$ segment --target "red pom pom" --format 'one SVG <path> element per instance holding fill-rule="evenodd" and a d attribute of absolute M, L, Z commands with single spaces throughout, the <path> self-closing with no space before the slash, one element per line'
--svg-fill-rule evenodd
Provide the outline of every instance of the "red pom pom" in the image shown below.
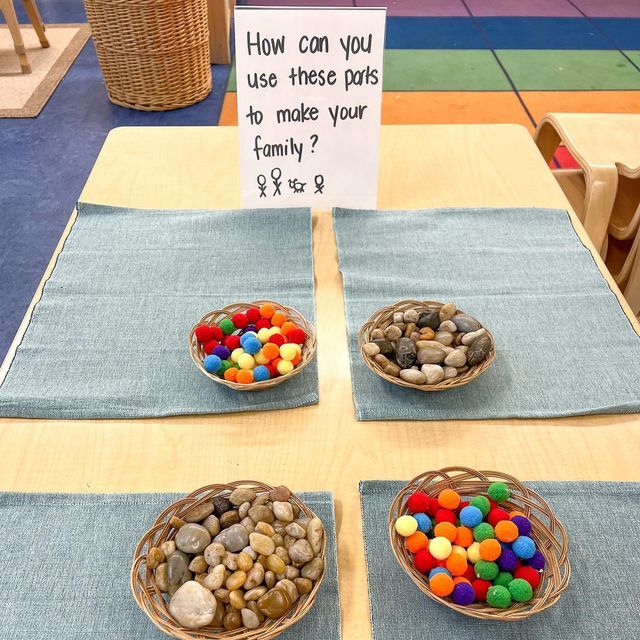
<path fill-rule="evenodd" d="M 472 581 L 472 586 L 474 590 L 475 594 L 476 600 L 481 601 L 486 601 L 487 592 L 492 585 L 492 583 L 486 580 L 477 579 Z"/>
<path fill-rule="evenodd" d="M 209 342 L 215 338 L 214 332 L 214 328 L 205 324 L 197 326 L 195 330 L 195 335 L 199 343 L 204 344 Z"/>
<path fill-rule="evenodd" d="M 441 508 L 437 499 L 438 498 L 430 498 L 430 501 L 429 506 L 426 512 L 428 516 L 434 517 L 438 510 Z"/>
<path fill-rule="evenodd" d="M 270 362 L 265 365 L 269 371 L 270 375 L 270 378 L 272 378 L 280 376 L 280 374 L 274 365 Z"/>
<path fill-rule="evenodd" d="M 213 335 L 213 339 L 215 339 L 219 341 L 223 338 L 224 334 L 224 332 L 216 325 L 215 325 L 211 327 L 214 333 Z"/>
<path fill-rule="evenodd" d="M 263 328 L 271 328 L 271 324 L 269 320 L 264 318 L 262 318 L 256 322 L 255 323 L 257 330 L 259 330 Z"/>
<path fill-rule="evenodd" d="M 488 523 L 495 527 L 498 522 L 505 520 L 509 520 L 510 518 L 509 514 L 504 510 L 500 508 L 494 508 L 489 511 L 486 519 Z"/>
<path fill-rule="evenodd" d="M 498 507 L 498 503 L 497 503 L 487 496 L 488 502 L 489 500 L 490 510 L 492 510 Z"/>
<path fill-rule="evenodd" d="M 437 560 L 431 555 L 427 549 L 422 549 L 417 552 L 414 557 L 413 560 L 415 568 L 422 573 L 426 574 L 430 572 L 431 570 L 437 566 Z"/>
<path fill-rule="evenodd" d="M 248 323 L 255 324 L 260 320 L 261 316 L 258 308 L 250 307 L 245 312 L 248 322 Z"/>
<path fill-rule="evenodd" d="M 461 501 L 456 511 L 459 514 L 462 509 L 467 506 L 469 506 L 470 502 L 468 501 Z"/>
<path fill-rule="evenodd" d="M 470 563 L 469 563 L 462 577 L 466 578 L 467 579 L 471 582 L 473 582 L 476 578 L 475 574 L 474 565 Z"/>
<path fill-rule="evenodd" d="M 269 339 L 269 341 L 278 346 L 280 346 L 285 343 L 285 337 L 280 334 L 273 334 Z"/>
<path fill-rule="evenodd" d="M 456 516 L 454 512 L 450 510 L 441 508 L 436 512 L 435 517 L 436 523 L 438 524 L 442 522 L 449 522 L 455 525 L 456 521 Z"/>
<path fill-rule="evenodd" d="M 213 351 L 215 347 L 219 345 L 219 342 L 216 340 L 212 340 L 210 341 L 204 345 L 204 352 L 208 355 L 212 354 Z"/>
<path fill-rule="evenodd" d="M 520 578 L 526 580 L 531 586 L 535 590 L 538 586 L 541 580 L 541 576 L 539 572 L 531 567 L 527 566 L 524 566 L 517 569 L 514 574 L 514 578 Z"/>
<path fill-rule="evenodd" d="M 235 313 L 231 319 L 236 328 L 243 328 L 247 326 L 248 322 L 247 316 L 243 313 Z"/>
<path fill-rule="evenodd" d="M 297 328 L 290 331 L 287 335 L 289 342 L 301 345 L 306 341 L 306 335 L 302 329 Z"/>
<path fill-rule="evenodd" d="M 240 347 L 240 337 L 237 335 L 229 335 L 224 338 L 223 344 L 231 351 L 232 351 Z"/>
<path fill-rule="evenodd" d="M 407 506 L 411 513 L 425 513 L 429 506 L 430 502 L 430 498 L 425 493 L 419 492 L 415 492 L 408 498 L 407 502 Z"/>

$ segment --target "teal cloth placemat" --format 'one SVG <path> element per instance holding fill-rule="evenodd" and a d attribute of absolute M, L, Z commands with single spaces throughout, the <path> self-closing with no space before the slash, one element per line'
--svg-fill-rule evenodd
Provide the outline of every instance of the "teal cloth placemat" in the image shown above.
<path fill-rule="evenodd" d="M 0 638 L 18 640 L 160 640 L 168 637 L 155 628 L 135 602 L 130 589 L 130 574 L 134 551 L 138 541 L 164 508 L 184 494 L 70 494 L 0 493 L 0 517 L 5 547 L 0 557 L 0 574 L 2 578 L 2 614 L 0 618 Z M 323 521 L 327 537 L 326 573 L 313 607 L 303 619 L 280 636 L 284 640 L 340 640 L 341 634 L 336 552 L 336 539 L 333 497 L 329 492 L 300 493 L 301 498 Z"/>
<path fill-rule="evenodd" d="M 526 482 L 546 500 L 567 529 L 570 549 L 571 579 L 568 588 L 553 607 L 526 620 L 514 622 L 495 622 L 473 619 L 453 611 L 427 598 L 400 567 L 393 555 L 388 538 L 388 512 L 393 499 L 405 483 L 394 481 L 364 481 L 360 485 L 373 635 L 373 640 L 388 640 L 401 634 L 403 640 L 423 640 L 430 637 L 447 640 L 598 640 L 609 637 L 619 640 L 637 640 L 640 636 L 640 573 L 635 569 L 640 553 L 640 483 L 583 482 Z"/>
<path fill-rule="evenodd" d="M 130 418 L 291 408 L 318 402 L 317 368 L 314 362 L 292 380 L 265 391 L 241 393 L 214 383 L 197 370 L 190 357 L 187 340 L 190 329 L 205 313 L 235 302 L 269 299 L 294 307 L 313 322 L 315 311 L 310 209 L 279 209 L 227 211 L 161 211 L 118 208 L 79 203 L 77 217 L 0 390 L 0 416 L 48 418 Z"/>
<path fill-rule="evenodd" d="M 335 209 L 334 224 L 343 279 L 354 400 L 358 420 L 420 420 L 530 418 L 640 411 L 640 340 L 587 249 L 576 234 L 566 211 L 543 209 L 451 209 L 388 212 Z M 358 328 L 378 309 L 404 299 L 450 301 L 479 320 L 494 334 L 497 357 L 488 370 L 468 385 L 439 393 L 427 393 L 392 385 L 370 371 L 362 361 L 357 342 Z"/>

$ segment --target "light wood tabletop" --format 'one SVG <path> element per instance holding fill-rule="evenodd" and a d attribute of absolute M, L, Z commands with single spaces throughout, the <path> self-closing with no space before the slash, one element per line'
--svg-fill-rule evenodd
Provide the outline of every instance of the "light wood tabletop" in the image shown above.
<path fill-rule="evenodd" d="M 189 491 L 208 483 L 248 478 L 286 484 L 295 490 L 332 490 L 336 499 L 343 633 L 346 640 L 370 638 L 369 613 L 358 487 L 362 479 L 407 479 L 427 470 L 452 465 L 501 470 L 524 479 L 640 480 L 640 415 L 611 415 L 557 419 L 430 422 L 356 422 L 352 403 L 342 289 L 331 219 L 327 212 L 316 212 L 313 219 L 320 393 L 319 405 L 284 411 L 112 421 L 0 420 L 0 486 L 1 490 L 87 492 Z M 518 125 L 383 126 L 381 145 L 379 207 L 402 209 L 453 206 L 531 206 L 569 208 L 569 204 L 526 130 Z M 88 202 L 146 208 L 239 208 L 239 167 L 236 128 L 138 128 L 114 129 L 106 141 L 80 199 Z M 574 224 L 601 269 L 603 264 L 574 215 Z M 604 274 L 638 332 L 639 327 L 609 275 Z M 14 344 L 18 343 L 28 321 L 28 313 Z"/>

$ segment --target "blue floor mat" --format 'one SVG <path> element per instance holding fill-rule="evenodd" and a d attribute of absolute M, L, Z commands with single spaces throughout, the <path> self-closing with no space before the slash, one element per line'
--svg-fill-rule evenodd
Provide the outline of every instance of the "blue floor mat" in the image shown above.
<path fill-rule="evenodd" d="M 488 48 L 486 41 L 475 24 L 473 18 L 457 17 L 451 18 L 429 17 L 388 17 L 386 27 L 386 39 L 385 48 L 390 49 L 484 49 Z"/>
<path fill-rule="evenodd" d="M 212 66 L 214 90 L 211 95 L 199 104 L 175 111 L 152 113 L 135 111 L 113 105 L 108 100 L 92 40 L 85 47 L 38 117 L 34 119 L 0 119 L 0 278 L 0 360 L 4 357 L 81 191 L 107 134 L 112 128 L 127 125 L 156 126 L 214 125 L 218 122 L 229 66 Z M 45 23 L 87 22 L 82 0 L 39 0 L 38 4 Z M 16 3 L 20 22 L 28 22 L 20 3 Z"/>
<path fill-rule="evenodd" d="M 633 50 L 640 49 L 640 18 L 602 18 L 592 20 L 593 23 L 612 40 L 616 48 Z"/>

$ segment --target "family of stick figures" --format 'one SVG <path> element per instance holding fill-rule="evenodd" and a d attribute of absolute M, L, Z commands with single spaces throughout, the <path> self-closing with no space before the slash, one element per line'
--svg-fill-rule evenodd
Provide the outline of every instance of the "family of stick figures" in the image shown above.
<path fill-rule="evenodd" d="M 283 184 L 282 179 L 282 170 L 278 167 L 274 167 L 271 171 L 270 175 L 273 185 L 273 191 L 272 196 L 282 195 L 281 188 Z M 306 182 L 303 182 L 297 178 L 288 179 L 288 185 L 293 194 L 300 194 L 305 193 Z M 264 174 L 257 175 L 257 182 L 260 194 L 259 197 L 268 197 L 267 190 L 268 187 L 267 178 Z M 324 177 L 321 173 L 314 176 L 315 194 L 323 194 L 324 185 Z"/>

